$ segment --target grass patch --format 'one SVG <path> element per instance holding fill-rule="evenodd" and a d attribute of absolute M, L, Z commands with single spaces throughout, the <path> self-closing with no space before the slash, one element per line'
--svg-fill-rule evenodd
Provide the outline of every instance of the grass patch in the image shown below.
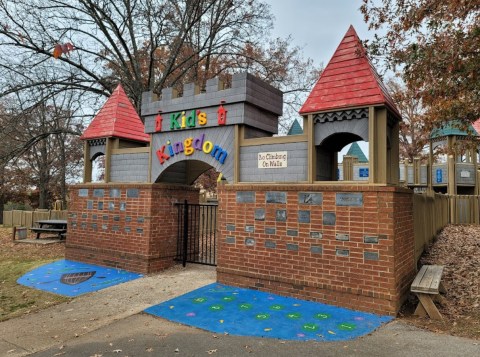
<path fill-rule="evenodd" d="M 42 291 L 30 288 L 17 284 L 17 279 L 29 271 L 37 267 L 55 261 L 51 259 L 47 260 L 3 260 L 0 264 L 0 321 L 2 321 L 25 314 L 37 311 L 49 306 L 70 300 L 71 299 L 67 298 Z"/>

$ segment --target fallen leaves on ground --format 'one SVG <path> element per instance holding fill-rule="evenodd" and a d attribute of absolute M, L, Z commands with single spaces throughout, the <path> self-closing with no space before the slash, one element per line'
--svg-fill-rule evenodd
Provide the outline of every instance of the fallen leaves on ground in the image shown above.
<path fill-rule="evenodd" d="M 421 318 L 412 316 L 417 300 L 412 295 L 403 308 L 402 312 L 405 318 L 413 324 L 438 332 L 448 333 L 454 335 L 480 339 L 480 226 L 470 225 L 451 225 L 444 228 L 434 241 L 426 250 L 420 260 L 420 265 L 444 265 L 442 281 L 447 291 L 445 295 L 446 302 L 442 306 L 438 306 L 439 310 L 444 317 L 444 321 L 435 321 L 428 318 Z"/>

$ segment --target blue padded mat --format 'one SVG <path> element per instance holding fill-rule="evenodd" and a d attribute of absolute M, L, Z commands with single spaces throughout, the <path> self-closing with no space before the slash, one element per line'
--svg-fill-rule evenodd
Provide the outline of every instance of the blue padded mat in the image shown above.
<path fill-rule="evenodd" d="M 328 305 L 324 304 L 301 300 L 258 291 L 227 286 L 215 283 L 196 290 L 158 305 L 148 308 L 145 312 L 173 321 L 221 334 L 226 333 L 233 335 L 277 338 L 285 340 L 302 340 L 335 341 L 352 339 L 370 333 L 384 323 L 391 321 L 393 317 L 376 315 Z"/>
<path fill-rule="evenodd" d="M 142 277 L 143 275 L 119 269 L 105 267 L 78 262 L 67 260 L 59 260 L 39 267 L 27 273 L 18 279 L 17 283 L 30 287 L 69 297 L 73 297 L 90 292 L 96 291 Z"/>

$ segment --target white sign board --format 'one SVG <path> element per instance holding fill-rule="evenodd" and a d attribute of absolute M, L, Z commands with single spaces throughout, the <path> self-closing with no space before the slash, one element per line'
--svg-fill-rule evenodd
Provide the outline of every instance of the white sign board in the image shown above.
<path fill-rule="evenodd" d="M 460 177 L 463 178 L 470 178 L 470 172 L 465 170 L 462 170 L 460 173 Z"/>
<path fill-rule="evenodd" d="M 287 168 L 287 163 L 288 151 L 281 151 L 279 152 L 264 152 L 258 153 L 258 168 L 264 169 L 269 168 Z"/>

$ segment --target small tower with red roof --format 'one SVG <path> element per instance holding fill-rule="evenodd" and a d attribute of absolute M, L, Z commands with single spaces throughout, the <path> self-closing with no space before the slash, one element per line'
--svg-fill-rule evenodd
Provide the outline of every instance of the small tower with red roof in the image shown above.
<path fill-rule="evenodd" d="M 310 181 L 331 181 L 336 179 L 337 154 L 347 144 L 361 140 L 367 141 L 369 145 L 369 183 L 382 184 L 398 184 L 399 170 L 399 123 L 401 117 L 392 99 L 366 54 L 354 28 L 351 25 L 333 56 L 321 75 L 300 111 L 304 118 L 308 132 L 312 132 L 314 139 L 310 164 Z"/>
<path fill-rule="evenodd" d="M 149 145 L 150 139 L 149 135 L 144 132 L 144 126 L 134 107 L 127 96 L 122 86 L 119 84 L 94 118 L 83 134 L 80 139 L 84 141 L 84 182 L 92 182 L 92 161 L 101 155 L 105 155 L 105 170 L 104 181 L 109 183 L 111 175 L 111 164 L 112 150 L 128 147 L 132 148 L 137 147 L 144 147 Z"/>

